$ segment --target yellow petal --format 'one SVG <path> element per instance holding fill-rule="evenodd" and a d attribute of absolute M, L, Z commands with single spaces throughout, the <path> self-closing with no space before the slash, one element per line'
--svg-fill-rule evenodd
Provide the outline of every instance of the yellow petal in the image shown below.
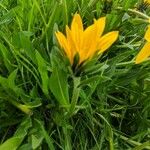
<path fill-rule="evenodd" d="M 75 55 L 77 52 L 77 48 L 75 43 L 73 39 L 72 33 L 69 28 L 70 27 L 66 26 L 66 30 L 67 40 L 69 44 L 70 48 L 71 55 L 70 58 L 71 56 L 70 61 L 71 59 L 71 64 L 73 64 L 73 60 Z"/>
<path fill-rule="evenodd" d="M 75 26 L 76 23 L 77 25 L 77 27 L 81 30 L 83 31 L 83 25 L 82 20 L 79 14 L 75 14 L 73 18 L 73 20 L 71 26 L 71 30 L 73 30 Z"/>
<path fill-rule="evenodd" d="M 110 32 L 106 34 L 99 39 L 97 48 L 99 51 L 99 53 L 101 53 L 105 51 L 107 49 L 117 40 L 119 32 L 117 31 L 113 31 L 111 32 Z"/>
<path fill-rule="evenodd" d="M 82 20 L 79 14 L 75 14 L 73 18 L 73 20 L 71 26 L 71 31 L 73 39 L 76 45 L 76 49 L 77 48 L 76 50 L 79 52 L 81 48 L 83 36 L 83 27 Z"/>
<path fill-rule="evenodd" d="M 97 26 L 97 36 L 99 36 L 99 38 L 102 34 L 104 30 L 106 21 L 106 17 L 102 17 L 97 20 L 94 20 L 94 22 Z"/>
<path fill-rule="evenodd" d="M 85 38 L 90 40 L 87 40 L 87 43 L 84 44 L 87 45 L 89 44 L 91 46 L 88 46 L 87 54 L 86 55 L 86 59 L 89 58 L 94 57 L 92 56 L 96 53 L 97 49 L 97 43 L 99 39 L 99 38 L 102 34 L 104 30 L 105 26 L 106 17 L 102 17 L 97 20 L 94 20 L 94 23 L 91 27 L 87 28 L 87 36 L 86 34 L 84 35 L 88 37 Z"/>
<path fill-rule="evenodd" d="M 150 26 L 148 26 L 148 28 L 145 34 L 144 38 L 149 42 L 150 42 Z"/>
<path fill-rule="evenodd" d="M 149 4 L 150 4 L 150 0 L 144 0 L 144 2 L 148 3 Z"/>
<path fill-rule="evenodd" d="M 84 39 L 83 40 L 82 49 L 81 47 L 80 55 L 81 61 L 83 61 L 90 57 L 91 57 L 94 52 L 95 49 L 96 51 L 97 42 L 97 38 L 96 36 L 97 32 L 97 28 L 96 24 L 94 24 L 90 26 L 84 31 L 83 36 Z"/>
<path fill-rule="evenodd" d="M 58 32 L 55 33 L 58 41 L 60 45 L 64 50 L 66 54 L 70 60 L 71 62 L 71 54 L 69 45 L 66 38 L 62 33 L 58 31 Z"/>
<path fill-rule="evenodd" d="M 147 42 L 138 54 L 136 58 L 135 63 L 138 64 L 142 62 L 147 59 L 150 55 L 150 43 L 148 42 Z"/>

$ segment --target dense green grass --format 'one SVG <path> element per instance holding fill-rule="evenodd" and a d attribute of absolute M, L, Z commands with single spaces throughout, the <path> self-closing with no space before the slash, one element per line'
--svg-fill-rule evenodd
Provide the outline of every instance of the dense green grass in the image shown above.
<path fill-rule="evenodd" d="M 39 150 L 55 149 L 72 150 L 124 150 L 131 149 L 135 150 L 150 149 L 150 60 L 138 65 L 134 63 L 135 57 L 144 43 L 143 38 L 148 23 L 144 15 L 150 15 L 148 5 L 142 4 L 140 0 L 112 0 L 107 1 L 103 0 L 1 0 L 0 3 L 0 145 L 0 150 L 30 150 L 34 149 Z M 106 32 L 114 30 L 118 30 L 120 35 L 116 43 L 98 59 L 94 59 L 80 68 L 71 68 L 67 60 L 62 54 L 54 33 L 58 30 L 64 32 L 66 24 L 70 24 L 72 17 L 77 11 L 83 18 L 85 28 L 92 23 L 94 18 L 98 18 L 105 15 L 107 18 Z M 140 11 L 143 15 L 136 12 Z"/>

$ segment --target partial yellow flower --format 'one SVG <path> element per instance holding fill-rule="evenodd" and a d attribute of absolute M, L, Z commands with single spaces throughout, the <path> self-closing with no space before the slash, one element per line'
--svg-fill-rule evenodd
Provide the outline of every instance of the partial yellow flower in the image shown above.
<path fill-rule="evenodd" d="M 66 28 L 66 36 L 64 35 L 60 32 L 56 32 L 56 36 L 61 47 L 65 52 L 65 53 L 69 59 L 71 64 L 73 64 L 73 61 L 76 54 L 78 53 L 79 57 L 79 64 L 85 61 L 86 60 L 91 58 L 97 53 L 99 54 L 103 52 L 107 49 L 115 42 L 118 37 L 118 31 L 113 31 L 108 33 L 103 36 L 102 35 L 103 32 L 105 27 L 106 17 L 102 17 L 97 20 L 94 20 L 94 22 L 91 26 L 87 27 L 84 31 L 82 20 L 79 14 L 75 14 L 72 21 L 71 26 L 71 30 L 67 25 Z"/>
<path fill-rule="evenodd" d="M 144 2 L 150 4 L 150 0 L 144 0 Z"/>
<path fill-rule="evenodd" d="M 146 60 L 150 55 L 150 26 L 148 26 L 148 28 L 145 34 L 144 38 L 146 41 L 145 45 L 143 47 L 138 54 L 136 58 L 135 63 L 138 64 Z"/>

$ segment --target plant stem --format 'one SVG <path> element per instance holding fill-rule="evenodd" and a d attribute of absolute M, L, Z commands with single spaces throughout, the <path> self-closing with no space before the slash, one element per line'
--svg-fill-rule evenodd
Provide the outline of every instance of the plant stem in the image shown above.
<path fill-rule="evenodd" d="M 135 63 L 134 60 L 130 60 L 132 61 L 124 62 L 116 64 L 118 66 L 122 66 L 131 64 Z"/>
<path fill-rule="evenodd" d="M 148 15 L 147 15 L 137 10 L 133 9 L 129 9 L 131 8 L 127 9 L 127 11 L 135 14 L 142 17 L 143 18 L 147 19 L 149 22 L 150 18 Z M 124 11 L 123 7 L 118 7 L 115 9 L 123 10 Z"/>
<path fill-rule="evenodd" d="M 80 77 L 74 77 L 73 79 L 74 85 L 72 97 L 71 102 L 70 108 L 68 114 L 68 116 L 72 116 L 72 114 L 73 114 L 78 100 L 79 96 L 80 88 L 78 87 L 80 83 Z"/>
<path fill-rule="evenodd" d="M 119 134 L 115 132 L 114 133 L 114 134 L 126 142 L 134 146 L 139 146 L 143 144 L 141 143 L 140 143 L 131 139 Z M 150 146 L 146 146 L 145 148 L 149 150 L 150 150 Z"/>
<path fill-rule="evenodd" d="M 114 150 L 113 141 L 112 137 L 111 139 L 110 137 L 109 142 L 110 150 Z"/>
<path fill-rule="evenodd" d="M 64 141 L 64 146 L 65 150 L 72 150 L 71 141 L 70 135 L 70 131 L 68 130 L 71 130 L 67 128 L 67 126 L 65 126 L 64 128 L 63 126 L 63 130 L 65 141 L 64 139 L 65 143 Z"/>
<path fill-rule="evenodd" d="M 19 109 L 23 112 L 28 115 L 32 115 L 33 112 L 28 108 L 28 106 L 21 104 L 11 99 L 11 100 L 6 99 L 10 102 L 10 103 Z"/>

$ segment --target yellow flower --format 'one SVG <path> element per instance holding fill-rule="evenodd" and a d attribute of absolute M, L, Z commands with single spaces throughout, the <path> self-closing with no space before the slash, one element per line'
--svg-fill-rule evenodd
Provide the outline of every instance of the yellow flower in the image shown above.
<path fill-rule="evenodd" d="M 148 26 L 148 28 L 145 34 L 144 38 L 146 41 L 145 45 L 143 47 L 139 53 L 138 54 L 136 58 L 135 63 L 138 64 L 142 62 L 147 59 L 150 55 L 150 26 Z"/>
<path fill-rule="evenodd" d="M 113 31 L 108 33 L 103 36 L 102 37 L 103 30 L 104 32 L 105 22 L 106 18 L 104 17 L 97 19 L 99 20 L 94 20 L 94 22 L 91 26 L 87 27 L 84 31 L 82 20 L 79 14 L 75 14 L 72 21 L 71 26 L 71 30 L 67 25 L 66 28 L 66 36 L 64 35 L 60 32 L 56 32 L 56 36 L 61 47 L 62 48 L 63 48 L 66 54 L 69 59 L 71 64 L 73 64 L 74 57 L 78 52 L 79 58 L 79 64 L 85 61 L 86 60 L 91 58 L 97 53 L 99 54 L 103 52 L 111 46 L 116 40 L 118 36 L 118 31 Z"/>
<path fill-rule="evenodd" d="M 150 4 L 150 0 L 144 0 L 144 2 Z"/>

